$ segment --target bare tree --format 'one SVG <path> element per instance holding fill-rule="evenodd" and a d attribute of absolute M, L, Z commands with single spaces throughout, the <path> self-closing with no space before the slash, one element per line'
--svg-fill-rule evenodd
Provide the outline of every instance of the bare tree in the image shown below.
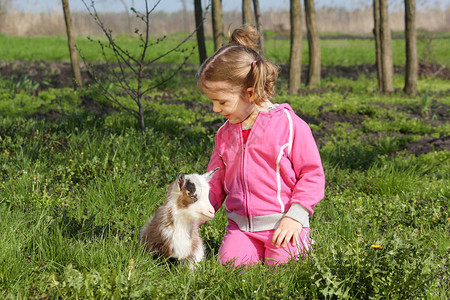
<path fill-rule="evenodd" d="M 289 71 L 288 94 L 295 94 L 299 92 L 301 80 L 302 56 L 302 10 L 300 0 L 290 0 L 290 15 L 291 31 L 290 35 L 291 43 L 290 48 Z"/>
<path fill-rule="evenodd" d="M 259 0 L 253 0 L 253 4 L 254 8 L 256 25 L 257 29 L 260 34 L 259 40 L 260 48 L 260 53 L 263 54 L 265 53 L 264 40 L 264 33 L 262 23 L 262 18 L 260 9 Z"/>
<path fill-rule="evenodd" d="M 188 32 L 189 30 L 188 10 L 187 7 L 187 0 L 180 0 L 183 8 L 183 12 L 184 26 L 184 31 Z"/>
<path fill-rule="evenodd" d="M 66 26 L 66 30 L 68 42 L 68 46 L 69 50 L 72 69 L 74 86 L 75 90 L 78 86 L 82 86 L 82 79 L 78 59 L 78 55 L 76 47 L 75 38 L 73 33 L 72 22 L 68 0 L 62 0 L 63 12 Z"/>
<path fill-rule="evenodd" d="M 304 0 L 306 22 L 309 51 L 309 62 L 308 81 L 307 86 L 312 87 L 316 85 L 320 82 L 321 63 L 320 42 L 317 26 L 316 15 L 314 5 L 314 0 Z"/>
<path fill-rule="evenodd" d="M 242 0 L 242 23 L 245 24 L 251 24 L 252 22 L 252 15 L 251 0 Z"/>
<path fill-rule="evenodd" d="M 393 91 L 393 66 L 392 43 L 389 22 L 388 7 L 387 0 L 374 0 L 374 23 L 375 27 L 374 30 L 376 45 L 377 70 L 380 90 L 384 93 Z"/>
<path fill-rule="evenodd" d="M 412 95 L 416 94 L 417 83 L 418 67 L 417 46 L 416 25 L 415 19 L 416 13 L 415 4 L 415 0 L 404 0 L 405 8 L 405 38 L 406 58 L 405 77 L 405 81 L 404 92 L 408 94 Z"/>
<path fill-rule="evenodd" d="M 132 22 L 130 13 L 126 2 L 124 1 L 126 0 L 120 0 L 120 1 L 122 4 L 124 8 L 124 10 L 127 16 L 128 28 L 130 34 L 132 34 L 133 30 L 132 32 Z"/>
<path fill-rule="evenodd" d="M 223 42 L 224 33 L 223 28 L 223 21 L 222 4 L 221 0 L 212 0 L 212 18 L 213 32 L 213 36 L 215 51 L 216 51 L 222 46 Z"/>
<path fill-rule="evenodd" d="M 207 58 L 206 45 L 205 41 L 204 28 L 203 24 L 204 24 L 203 12 L 202 11 L 201 0 L 194 0 L 195 19 L 196 25 L 197 31 L 196 29 L 197 45 L 198 43 L 199 56 L 200 64 L 202 64 Z"/>
<path fill-rule="evenodd" d="M 380 5 L 379 0 L 373 0 L 373 5 L 374 27 L 373 31 L 375 42 L 375 54 L 376 64 L 377 76 L 378 86 L 379 90 L 382 90 L 382 66 L 381 47 L 380 24 Z"/>
<path fill-rule="evenodd" d="M 381 28 L 380 26 L 381 34 L 381 42 L 383 74 L 383 92 L 388 92 L 393 91 L 393 76 L 394 72 L 393 63 L 393 54 L 392 45 L 391 32 L 389 22 L 388 4 L 387 0 L 380 0 L 380 10 Z"/>
<path fill-rule="evenodd" d="M 148 0 L 145 0 L 145 11 L 139 12 L 132 8 L 133 11 L 137 18 L 144 23 L 144 31 L 142 32 L 138 29 L 134 30 L 140 41 L 139 54 L 134 55 L 129 51 L 121 46 L 119 44 L 113 36 L 112 31 L 105 26 L 100 17 L 94 5 L 94 0 L 90 0 L 90 5 L 86 4 L 85 0 L 82 0 L 86 7 L 89 13 L 103 32 L 108 41 L 98 40 L 94 41 L 100 45 L 104 58 L 107 63 L 103 71 L 90 64 L 82 57 L 86 63 L 94 80 L 102 91 L 107 100 L 113 103 L 137 119 L 143 132 L 146 128 L 145 124 L 143 99 L 145 94 L 154 89 L 166 83 L 175 76 L 184 65 L 192 53 L 185 54 L 184 61 L 173 69 L 156 70 L 149 69 L 152 65 L 173 52 L 179 52 L 186 53 L 187 49 L 183 49 L 182 46 L 186 41 L 192 37 L 195 31 L 189 35 L 172 48 L 152 59 L 148 59 L 147 54 L 152 50 L 152 46 L 164 42 L 166 37 L 159 38 L 155 41 L 150 41 L 150 15 L 162 0 L 157 1 L 154 6 L 150 9 L 148 5 Z M 135 102 L 136 107 L 128 105 L 130 99 Z M 112 54 L 112 61 L 108 56 Z M 127 100 L 123 101 L 125 95 Z"/>

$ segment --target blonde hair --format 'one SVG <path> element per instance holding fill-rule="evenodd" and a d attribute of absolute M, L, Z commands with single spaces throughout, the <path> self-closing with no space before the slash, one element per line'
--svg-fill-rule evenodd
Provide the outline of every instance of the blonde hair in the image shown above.
<path fill-rule="evenodd" d="M 259 48 L 258 43 L 259 34 L 254 26 L 247 26 L 233 30 L 232 34 L 229 33 L 229 43 L 223 46 L 207 59 L 201 66 L 198 72 L 198 85 L 200 89 L 206 87 L 208 82 L 212 81 L 216 82 L 220 81 L 224 81 L 238 87 L 243 91 L 250 87 L 253 87 L 254 99 L 255 103 L 259 104 L 265 100 L 271 98 L 275 93 L 275 85 L 278 74 L 278 69 L 275 65 L 268 61 L 256 51 Z"/>

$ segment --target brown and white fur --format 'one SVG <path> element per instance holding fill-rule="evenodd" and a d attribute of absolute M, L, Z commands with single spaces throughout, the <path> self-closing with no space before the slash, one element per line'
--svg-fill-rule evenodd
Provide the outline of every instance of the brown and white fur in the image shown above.
<path fill-rule="evenodd" d="M 200 261 L 204 258 L 204 250 L 203 241 L 199 233 L 199 225 L 205 221 L 210 220 L 214 217 L 215 211 L 209 201 L 209 181 L 218 168 L 202 175 L 196 174 L 185 175 L 182 171 L 179 173 L 175 181 L 171 183 L 168 189 L 166 200 L 164 203 L 141 229 L 141 243 L 145 245 L 148 251 L 168 258 L 171 257 L 176 258 L 180 261 L 185 261 L 189 263 L 189 267 L 192 268 Z"/>

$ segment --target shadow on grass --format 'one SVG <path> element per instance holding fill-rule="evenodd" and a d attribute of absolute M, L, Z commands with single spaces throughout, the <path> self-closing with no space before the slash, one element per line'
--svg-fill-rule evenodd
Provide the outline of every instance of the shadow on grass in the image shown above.
<path fill-rule="evenodd" d="M 96 212 L 90 212 L 85 210 L 80 218 L 76 218 L 68 209 L 62 208 L 64 209 L 55 209 L 56 222 L 55 225 L 59 227 L 63 237 L 77 240 L 106 239 L 112 236 L 117 236 L 119 240 L 130 239 L 135 239 L 135 226 L 124 220 L 113 218 L 104 219 L 104 217 L 99 217 Z"/>
<path fill-rule="evenodd" d="M 355 145 L 339 145 L 339 144 L 334 147 L 326 149 L 321 151 L 322 160 L 332 166 L 341 168 L 357 170 L 366 170 L 370 168 L 374 163 L 381 152 L 378 150 L 361 144 Z"/>

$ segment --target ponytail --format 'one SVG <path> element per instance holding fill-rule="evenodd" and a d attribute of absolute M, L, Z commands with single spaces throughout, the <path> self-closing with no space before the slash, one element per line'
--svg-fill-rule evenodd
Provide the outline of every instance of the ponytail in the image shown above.
<path fill-rule="evenodd" d="M 255 103 L 259 104 L 267 99 L 271 98 L 275 93 L 275 85 L 278 74 L 278 68 L 273 64 L 262 57 L 256 50 L 259 48 L 258 43 L 259 34 L 254 26 L 246 26 L 246 27 L 235 29 L 231 35 L 229 33 L 229 43 L 218 50 L 201 65 L 198 74 L 198 84 L 201 90 L 210 81 L 224 81 L 240 87 L 243 91 L 252 86 L 255 97 Z"/>
<path fill-rule="evenodd" d="M 272 97 L 275 93 L 275 85 L 278 74 L 278 68 L 274 65 L 268 61 L 263 59 L 259 61 L 255 60 L 252 65 L 247 82 L 247 86 L 253 88 L 253 92 L 255 96 L 255 103 L 258 104 L 263 101 Z"/>
<path fill-rule="evenodd" d="M 242 28 L 235 29 L 232 34 L 228 33 L 229 37 L 229 43 L 233 43 L 242 45 L 251 49 L 255 50 L 259 49 L 259 46 L 258 41 L 260 36 L 256 29 L 256 28 L 257 27 L 248 25 Z"/>

